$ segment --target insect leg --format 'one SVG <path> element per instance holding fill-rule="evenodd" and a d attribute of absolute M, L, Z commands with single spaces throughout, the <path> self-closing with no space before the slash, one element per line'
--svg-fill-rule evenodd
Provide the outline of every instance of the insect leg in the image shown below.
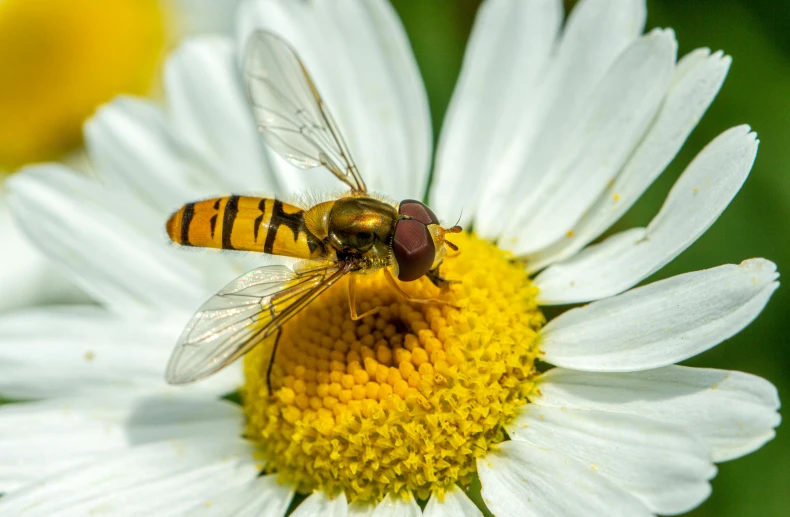
<path fill-rule="evenodd" d="M 348 298 L 351 316 L 352 320 L 358 320 L 377 313 L 384 307 L 376 307 L 360 315 L 357 315 L 355 298 L 356 280 L 356 275 L 352 273 L 349 278 L 348 287 Z"/>
<path fill-rule="evenodd" d="M 439 265 L 437 267 L 429 271 L 425 276 L 437 287 L 443 290 L 449 288 L 449 286 L 453 284 L 460 283 L 460 280 L 450 280 L 442 277 L 439 270 Z"/>
<path fill-rule="evenodd" d="M 266 374 L 266 382 L 269 395 L 273 395 L 273 391 L 271 385 L 271 373 L 274 362 L 279 341 L 281 333 L 279 329 L 274 333 L 274 342 Z"/>
<path fill-rule="evenodd" d="M 424 299 L 415 298 L 407 293 L 398 285 L 389 269 L 383 269 L 385 277 L 395 292 L 407 301 L 411 303 L 427 304 L 431 303 L 435 303 L 459 309 L 460 308 L 446 301 L 434 298 Z"/>

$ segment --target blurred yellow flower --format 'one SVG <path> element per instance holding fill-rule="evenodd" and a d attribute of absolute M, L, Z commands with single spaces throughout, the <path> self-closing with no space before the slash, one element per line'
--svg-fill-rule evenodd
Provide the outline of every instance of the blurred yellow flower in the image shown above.
<path fill-rule="evenodd" d="M 13 169 L 25 163 L 55 158 L 80 144 L 82 122 L 100 105 L 120 93 L 143 94 L 149 92 L 166 39 L 165 11 L 159 0 L 3 0 L 0 4 L 0 150 L 0 169 Z"/>
<path fill-rule="evenodd" d="M 53 269 L 44 256 L 29 244 L 11 218 L 4 185 L 5 174 L 30 163 L 60 159 L 79 148 L 82 141 L 82 124 L 102 104 L 121 94 L 150 94 L 155 92 L 160 61 L 166 50 L 178 44 L 182 38 L 209 33 L 230 35 L 239 0 L 0 0 L 0 239 L 6 252 L 0 254 L 0 312 L 28 305 L 85 300 L 85 296 L 61 273 Z M 68 161 L 78 161 L 80 154 L 74 154 Z"/>

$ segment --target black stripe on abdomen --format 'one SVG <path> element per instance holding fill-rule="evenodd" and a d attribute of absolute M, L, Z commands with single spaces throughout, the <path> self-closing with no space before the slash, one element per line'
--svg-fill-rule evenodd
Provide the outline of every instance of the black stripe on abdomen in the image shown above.
<path fill-rule="evenodd" d="M 307 244 L 311 254 L 321 243 L 307 228 L 304 219 L 304 211 L 301 210 L 293 213 L 286 213 L 283 209 L 283 202 L 275 199 L 273 203 L 272 211 L 264 246 L 264 253 L 273 254 L 273 249 L 279 228 L 283 226 L 287 227 L 293 234 L 294 242 L 298 241 L 299 235 L 303 233 L 306 237 Z"/>
<path fill-rule="evenodd" d="M 218 213 L 213 215 L 210 219 L 210 236 L 213 241 L 215 233 L 216 228 L 216 224 L 218 219 Z M 220 204 L 221 200 L 217 199 L 213 207 L 213 209 L 218 211 Z"/>
<path fill-rule="evenodd" d="M 184 206 L 184 211 L 181 224 L 181 244 L 187 246 L 193 246 L 189 241 L 189 230 L 194 213 L 194 203 L 189 203 Z"/>
<path fill-rule="evenodd" d="M 271 217 L 268 226 L 268 228 L 264 246 L 264 253 L 273 254 L 273 248 L 276 237 L 276 235 L 283 220 L 282 216 L 285 215 L 282 209 L 282 202 L 275 199 L 273 202 Z"/>
<path fill-rule="evenodd" d="M 224 211 L 223 217 L 222 240 L 222 249 L 235 249 L 231 243 L 231 236 L 236 217 L 238 213 L 238 206 L 239 196 L 235 195 L 229 197 L 229 199 Z"/>

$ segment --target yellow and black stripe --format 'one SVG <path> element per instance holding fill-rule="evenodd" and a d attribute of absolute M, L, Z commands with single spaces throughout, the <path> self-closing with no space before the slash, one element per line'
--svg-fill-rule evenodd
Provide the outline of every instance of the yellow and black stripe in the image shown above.
<path fill-rule="evenodd" d="M 326 257 L 328 250 L 324 243 L 306 228 L 303 209 L 274 199 L 232 195 L 186 204 L 170 217 L 166 225 L 169 238 L 180 245 L 211 248 L 261 252 L 306 259 L 318 259 Z"/>

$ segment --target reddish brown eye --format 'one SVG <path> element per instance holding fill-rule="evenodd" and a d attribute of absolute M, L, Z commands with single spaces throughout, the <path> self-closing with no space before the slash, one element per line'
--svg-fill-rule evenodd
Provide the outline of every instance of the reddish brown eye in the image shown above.
<path fill-rule="evenodd" d="M 436 216 L 429 207 L 418 201 L 409 199 L 401 202 L 399 208 L 399 213 L 410 217 L 426 225 L 433 224 L 438 224 L 439 222 Z"/>
<path fill-rule="evenodd" d="M 419 278 L 429 271 L 435 257 L 435 247 L 429 231 L 424 224 L 414 219 L 402 219 L 396 223 L 393 239 L 393 249 L 399 270 L 398 276 L 399 280 L 408 282 Z"/>

